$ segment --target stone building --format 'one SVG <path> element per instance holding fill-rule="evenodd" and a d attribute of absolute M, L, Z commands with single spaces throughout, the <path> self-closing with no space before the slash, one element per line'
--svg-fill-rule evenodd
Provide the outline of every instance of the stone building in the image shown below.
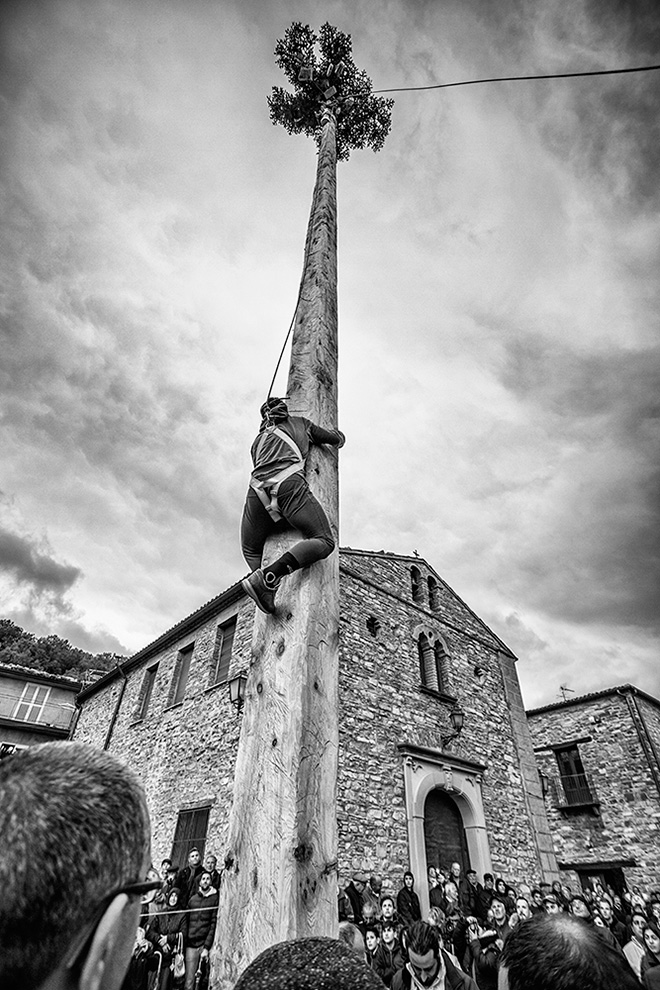
<path fill-rule="evenodd" d="M 592 878 L 598 878 L 617 889 L 638 885 L 643 889 L 656 888 L 660 882 L 660 701 L 629 685 L 623 685 L 529 711 L 527 715 L 546 800 L 546 806 L 559 866 L 563 877 L 574 886 L 587 885 Z"/>
<path fill-rule="evenodd" d="M 43 742 L 67 738 L 76 712 L 76 696 L 81 687 L 81 682 L 70 677 L 54 675 L 40 670 L 12 664 L 0 665 L 0 756 L 8 755 L 17 749 Z"/>
<path fill-rule="evenodd" d="M 422 900 L 426 902 L 426 864 L 459 862 L 515 880 L 553 880 L 558 873 L 528 726 L 521 698 L 513 654 L 422 558 L 345 549 L 340 551 L 340 609 L 338 821 L 340 878 L 345 882 L 356 868 L 382 873 L 399 886 L 404 868 L 412 867 Z M 81 692 L 75 738 L 104 746 L 127 761 L 143 778 L 152 812 L 155 860 L 169 854 L 180 863 L 193 843 L 224 856 L 241 716 L 229 699 L 228 682 L 249 666 L 254 606 L 238 583 L 180 622 L 140 652 Z M 463 729 L 457 736 L 450 717 L 459 708 L 463 715 Z"/>

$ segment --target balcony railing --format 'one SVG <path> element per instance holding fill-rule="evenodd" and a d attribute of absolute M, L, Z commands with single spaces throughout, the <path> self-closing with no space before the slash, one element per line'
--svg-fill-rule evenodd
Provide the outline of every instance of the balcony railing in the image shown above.
<path fill-rule="evenodd" d="M 552 778 L 550 782 L 557 808 L 562 809 L 584 806 L 598 806 L 600 802 L 590 774 L 582 773 L 583 774 L 564 775 L 560 777 Z"/>

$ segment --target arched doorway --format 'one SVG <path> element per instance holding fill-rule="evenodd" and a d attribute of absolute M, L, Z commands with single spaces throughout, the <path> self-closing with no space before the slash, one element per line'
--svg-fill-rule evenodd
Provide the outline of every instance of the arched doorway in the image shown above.
<path fill-rule="evenodd" d="M 435 788 L 428 793 L 424 806 L 424 833 L 427 864 L 443 867 L 443 871 L 448 872 L 452 862 L 458 862 L 461 866 L 463 876 L 470 867 L 470 863 L 464 825 L 461 813 L 456 803 L 445 790 Z"/>

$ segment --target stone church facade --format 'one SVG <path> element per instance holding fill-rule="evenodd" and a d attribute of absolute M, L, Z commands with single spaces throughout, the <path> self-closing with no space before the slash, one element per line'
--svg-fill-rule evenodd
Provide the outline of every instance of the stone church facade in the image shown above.
<path fill-rule="evenodd" d="M 447 866 L 453 861 L 515 881 L 550 882 L 559 875 L 530 733 L 521 697 L 513 654 L 421 557 L 346 549 L 340 550 L 339 746 L 338 793 L 339 877 L 344 884 L 356 869 L 380 873 L 399 887 L 404 869 L 412 868 L 423 904 L 427 899 L 425 877 L 428 864 Z M 127 762 L 143 779 L 152 813 L 154 862 L 170 854 L 180 862 L 194 842 L 222 858 L 227 834 L 241 715 L 229 700 L 228 681 L 249 667 L 254 606 L 238 583 L 181 621 L 140 652 L 81 692 L 74 739 L 105 747 Z M 457 707 L 463 712 L 463 730 L 455 737 L 450 716 Z"/>

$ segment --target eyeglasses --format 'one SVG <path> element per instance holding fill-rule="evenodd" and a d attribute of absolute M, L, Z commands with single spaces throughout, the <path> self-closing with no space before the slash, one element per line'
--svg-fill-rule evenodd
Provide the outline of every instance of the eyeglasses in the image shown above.
<path fill-rule="evenodd" d="M 162 888 L 162 880 L 150 880 L 152 881 L 132 882 L 121 886 L 114 889 L 104 897 L 93 914 L 92 918 L 75 941 L 65 960 L 65 968 L 70 971 L 77 966 L 88 950 L 97 927 L 106 911 L 117 895 L 124 894 L 131 896 L 142 896 L 144 904 L 154 898 L 145 899 L 144 895 L 153 892 L 154 896 L 156 891 Z"/>

